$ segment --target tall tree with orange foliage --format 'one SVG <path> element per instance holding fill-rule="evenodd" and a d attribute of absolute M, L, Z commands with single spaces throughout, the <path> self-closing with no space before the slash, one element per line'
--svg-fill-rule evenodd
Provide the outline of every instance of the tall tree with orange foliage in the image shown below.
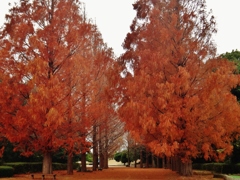
<path fill-rule="evenodd" d="M 93 118 L 97 118 L 102 115 L 101 106 L 104 97 L 104 93 L 100 92 L 101 90 L 107 88 L 103 84 L 107 70 L 112 61 L 112 50 L 105 45 L 107 44 L 104 43 L 100 33 L 95 25 L 89 24 L 89 31 L 84 36 L 88 38 L 84 45 L 78 50 L 75 61 L 74 66 L 71 66 L 71 70 L 67 71 L 68 75 L 66 73 L 65 77 L 69 77 L 67 79 L 69 83 L 68 89 L 71 96 L 68 96 L 68 110 L 66 114 L 66 118 L 68 120 L 63 128 L 65 129 L 69 125 L 69 132 L 64 135 L 69 138 L 64 139 L 64 148 L 71 154 L 68 154 L 72 157 L 73 149 L 75 149 L 81 153 L 82 171 L 86 171 L 86 159 L 84 159 L 86 153 L 91 145 L 90 143 L 86 141 L 87 136 L 89 136 L 92 126 Z M 72 144 L 70 144 L 68 139 L 72 139 L 72 134 L 79 136 L 82 140 L 79 139 L 78 141 L 74 140 Z M 73 120 L 79 125 L 74 125 Z M 73 131 L 77 127 L 81 129 Z M 107 103 L 106 101 L 103 102 Z"/>
<path fill-rule="evenodd" d="M 176 168 L 180 173 L 187 176 L 192 175 L 191 163 L 191 159 L 201 156 L 207 159 L 223 160 L 225 156 L 231 153 L 232 149 L 231 141 L 235 138 L 239 131 L 239 105 L 236 99 L 230 92 L 239 82 L 239 76 L 234 74 L 235 68 L 233 64 L 221 59 L 215 59 L 215 46 L 211 38 L 212 34 L 216 32 L 214 18 L 211 14 L 206 12 L 206 5 L 204 0 L 195 0 L 191 1 L 187 0 L 139 0 L 132 4 L 137 13 L 130 27 L 131 31 L 127 36 L 122 46 L 127 50 L 119 59 L 119 63 L 122 68 L 122 76 L 120 80 L 122 91 L 119 111 L 122 119 L 131 133 L 140 143 L 145 144 L 150 148 L 152 152 L 159 156 L 176 157 L 182 163 Z"/>
<path fill-rule="evenodd" d="M 81 71 L 77 71 L 76 67 L 84 69 L 88 65 L 95 63 L 94 61 L 85 61 L 90 57 L 85 57 L 85 54 L 92 52 L 92 41 L 91 36 L 99 32 L 93 29 L 94 25 L 86 21 L 85 13 L 82 13 L 81 4 L 76 0 L 34 0 L 32 1 L 24 0 L 10 10 L 10 14 L 5 16 L 7 21 L 1 33 L 1 38 L 0 59 L 3 71 L 9 79 L 8 88 L 12 88 L 7 97 L 9 102 L 9 108 L 6 112 L 7 115 L 2 118 L 0 124 L 4 126 L 2 134 L 12 142 L 17 145 L 15 149 L 20 151 L 25 155 L 29 155 L 35 152 L 41 152 L 43 155 L 43 173 L 52 173 L 52 154 L 61 147 L 64 147 L 68 153 L 74 152 L 74 148 L 81 146 L 85 152 L 90 143 L 87 143 L 85 134 L 89 125 L 86 118 L 82 114 L 84 110 L 80 104 L 84 102 L 84 90 L 81 89 L 78 84 Z M 81 77 L 83 79 L 99 71 L 92 69 L 93 72 L 89 71 Z M 103 43 L 99 42 L 94 46 L 102 47 Z M 92 55 L 91 58 L 96 57 Z M 99 64 L 103 63 L 98 61 Z"/>
<path fill-rule="evenodd" d="M 101 75 L 97 82 L 98 84 L 95 95 L 95 107 L 90 108 L 94 111 L 92 118 L 92 129 L 93 151 L 93 171 L 97 170 L 98 166 L 101 168 L 108 169 L 108 163 L 109 155 L 116 152 L 115 151 L 119 146 L 119 138 L 123 135 L 124 131 L 124 123 L 120 121 L 120 120 L 116 111 L 116 107 L 113 101 L 111 100 L 110 95 L 115 89 L 112 82 L 112 77 L 114 77 L 116 72 L 115 70 L 116 62 L 114 61 L 109 61 L 108 65 L 106 66 L 105 73 Z"/>
<path fill-rule="evenodd" d="M 109 72 L 109 70 L 114 62 L 115 61 L 111 61 L 106 67 L 107 68 L 103 71 L 99 69 L 99 76 L 96 80 L 96 88 L 91 94 L 93 95 L 91 99 L 94 100 L 91 104 L 91 109 L 89 113 L 91 119 L 92 125 L 92 132 L 91 132 L 93 144 L 93 171 L 97 170 L 98 166 L 99 158 L 101 163 L 99 164 L 101 168 L 108 168 L 108 153 L 111 146 L 109 143 L 112 140 L 117 138 L 122 131 L 121 126 L 122 123 L 117 118 L 117 114 L 106 92 L 111 85 L 109 82 L 109 78 L 111 75 Z M 117 124 L 118 126 L 118 130 L 115 129 Z M 99 65 L 100 68 L 103 65 Z"/>

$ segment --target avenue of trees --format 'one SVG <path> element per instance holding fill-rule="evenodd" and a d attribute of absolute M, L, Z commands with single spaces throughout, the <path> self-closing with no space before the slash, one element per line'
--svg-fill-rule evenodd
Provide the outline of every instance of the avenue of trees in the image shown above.
<path fill-rule="evenodd" d="M 52 156 L 61 149 L 67 156 L 67 174 L 73 174 L 73 157 L 77 154 L 81 155 L 82 171 L 86 171 L 86 153 L 92 150 L 93 158 L 93 170 L 97 170 L 99 159 L 101 168 L 108 168 L 108 156 L 113 154 L 121 145 L 121 137 L 126 129 L 134 140 L 130 142 L 126 154 L 125 161 L 134 161 L 138 158 L 133 153 L 141 150 L 140 156 L 146 156 L 142 153 L 150 152 L 153 158 L 170 159 L 176 165 L 171 168 L 186 176 L 192 176 L 192 159 L 201 157 L 207 160 L 221 161 L 233 151 L 233 142 L 237 142 L 240 130 L 240 111 L 238 91 L 240 82 L 238 58 L 231 59 L 228 53 L 221 56 L 216 56 L 216 46 L 212 39 L 212 35 L 217 32 L 215 20 L 211 13 L 207 12 L 205 0 L 138 0 L 132 5 L 136 13 L 122 47 L 127 51 L 118 58 L 114 57 L 114 52 L 105 44 L 97 27 L 91 20 L 87 18 L 83 4 L 77 0 L 22 0 L 11 8 L 6 17 L 6 22 L 0 30 L 0 142 L 10 142 L 21 155 L 28 156 L 38 153 L 43 156 L 43 164 L 42 173 L 47 174 L 52 173 Z M 4 151 L 4 143 L 0 143 L 0 156 Z"/>
<path fill-rule="evenodd" d="M 83 171 L 86 169 L 84 154 L 92 148 L 94 155 L 93 161 L 95 166 L 97 165 L 98 157 L 105 158 L 105 167 L 107 167 L 107 154 L 114 144 L 110 142 L 116 140 L 122 132 L 121 131 L 122 123 L 117 119 L 116 114 L 105 92 L 107 87 L 109 86 L 108 73 L 113 66 L 113 52 L 103 41 L 100 33 L 97 29 L 96 25 L 86 18 L 85 10 L 81 3 L 76 0 L 35 0 L 33 1 L 23 0 L 10 9 L 9 13 L 6 17 L 6 21 L 0 33 L 0 74 L 1 84 L 0 105 L 1 109 L 0 130 L 0 136 L 2 140 L 6 139 L 13 143 L 16 151 L 20 151 L 22 155 L 29 156 L 36 152 L 43 154 L 43 173 L 52 173 L 52 155 L 62 147 L 68 156 L 68 173 L 73 174 L 72 163 L 73 154 L 82 154 L 82 165 Z M 99 146 L 101 150 L 97 151 Z"/>

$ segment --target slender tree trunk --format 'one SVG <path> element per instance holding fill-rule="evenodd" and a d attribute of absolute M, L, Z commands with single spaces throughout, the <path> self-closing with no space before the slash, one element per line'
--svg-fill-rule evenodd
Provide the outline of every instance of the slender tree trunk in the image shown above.
<path fill-rule="evenodd" d="M 157 158 L 157 163 L 156 161 L 157 165 L 157 168 L 160 168 L 160 161 L 159 163 L 160 160 L 158 156 Z"/>
<path fill-rule="evenodd" d="M 104 169 L 108 169 L 108 146 L 109 148 L 108 143 L 109 143 L 108 140 L 108 128 L 106 125 L 105 130 L 105 141 L 104 156 Z"/>
<path fill-rule="evenodd" d="M 52 154 L 49 152 L 47 152 L 43 154 L 43 160 L 42 173 L 45 174 L 51 174 L 53 173 L 52 166 Z"/>
<path fill-rule="evenodd" d="M 171 157 L 171 169 L 172 171 L 176 171 L 176 156 L 172 156 L 174 157 Z"/>
<path fill-rule="evenodd" d="M 149 168 L 149 153 L 147 149 L 146 152 L 146 168 Z"/>
<path fill-rule="evenodd" d="M 99 164 L 100 168 L 102 168 L 103 170 L 104 166 L 104 154 L 102 153 L 100 153 L 100 163 Z"/>
<path fill-rule="evenodd" d="M 97 171 L 98 165 L 98 154 L 96 151 L 93 155 L 93 171 Z"/>
<path fill-rule="evenodd" d="M 134 154 L 134 166 L 136 169 L 137 165 L 137 157 L 136 159 L 137 156 L 136 147 L 135 145 Z"/>
<path fill-rule="evenodd" d="M 104 169 L 108 169 L 108 153 L 107 149 L 105 149 L 104 154 Z"/>
<path fill-rule="evenodd" d="M 184 176 L 192 176 L 192 162 L 191 161 L 189 162 L 183 162 L 185 163 L 181 162 L 181 165 L 180 174 Z"/>
<path fill-rule="evenodd" d="M 166 165 L 165 160 L 166 156 L 164 155 L 163 154 L 162 161 L 162 168 L 165 168 L 166 170 Z"/>
<path fill-rule="evenodd" d="M 70 153 L 68 154 L 67 163 L 67 173 L 68 175 L 72 175 L 73 173 L 73 157 L 72 153 Z"/>
<path fill-rule="evenodd" d="M 181 163 L 181 159 L 182 158 L 178 157 L 176 159 L 177 163 L 176 161 L 176 170 L 179 174 L 180 173 L 181 167 L 182 161 Z"/>
<path fill-rule="evenodd" d="M 81 172 L 86 172 L 87 171 L 86 164 L 86 153 L 85 152 L 81 154 Z"/>
<path fill-rule="evenodd" d="M 99 163 L 99 167 L 102 168 L 104 167 L 104 162 L 103 147 L 103 143 L 102 139 L 103 141 L 102 136 L 102 125 L 100 125 L 99 130 L 99 147 L 98 145 L 99 149 L 99 158 L 100 162 Z"/>
<path fill-rule="evenodd" d="M 99 145 L 99 167 L 102 168 L 104 167 L 104 159 L 103 150 L 103 146 L 102 141 L 100 136 Z"/>
<path fill-rule="evenodd" d="M 134 166 L 136 169 L 137 165 L 137 147 L 135 143 L 134 152 L 134 157 L 133 155 L 134 159 Z"/>
<path fill-rule="evenodd" d="M 98 150 L 97 145 L 98 147 L 97 138 L 97 127 L 95 123 L 93 126 L 93 169 L 91 170 L 96 171 L 98 167 Z"/>
<path fill-rule="evenodd" d="M 140 150 L 140 168 L 143 168 L 143 152 L 144 151 Z"/>
<path fill-rule="evenodd" d="M 171 167 L 170 158 L 169 157 L 165 158 L 167 159 L 167 169 L 170 169 Z"/>
<path fill-rule="evenodd" d="M 155 168 L 156 167 L 154 155 L 155 154 L 151 153 L 152 161 L 152 168 Z"/>
<path fill-rule="evenodd" d="M 130 167 L 130 149 L 128 145 L 127 153 L 128 161 L 128 165 L 126 166 Z"/>
<path fill-rule="evenodd" d="M 99 147 L 99 153 L 98 151 L 99 157 L 99 162 L 98 160 L 99 166 L 100 168 L 104 168 L 102 166 L 103 157 L 102 152 L 102 145 L 101 136 L 100 134 L 98 149 Z"/>

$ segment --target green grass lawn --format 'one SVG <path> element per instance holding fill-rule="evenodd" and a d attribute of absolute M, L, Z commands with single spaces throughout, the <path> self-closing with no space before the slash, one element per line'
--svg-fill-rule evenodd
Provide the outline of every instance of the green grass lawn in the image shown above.
<path fill-rule="evenodd" d="M 235 179 L 239 179 L 240 180 L 240 175 L 230 175 L 228 176 Z"/>

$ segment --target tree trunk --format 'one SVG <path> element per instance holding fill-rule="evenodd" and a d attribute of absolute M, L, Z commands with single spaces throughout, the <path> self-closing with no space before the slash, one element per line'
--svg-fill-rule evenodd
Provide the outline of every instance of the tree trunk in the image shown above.
<path fill-rule="evenodd" d="M 182 161 L 181 163 L 181 158 L 179 157 L 177 157 L 176 162 L 177 160 L 176 165 L 176 170 L 179 174 L 180 173 L 181 167 Z"/>
<path fill-rule="evenodd" d="M 70 153 L 68 154 L 67 163 L 67 173 L 68 175 L 72 175 L 73 173 L 73 157 L 72 153 Z"/>
<path fill-rule="evenodd" d="M 147 149 L 146 152 L 146 168 L 149 168 L 149 153 Z"/>
<path fill-rule="evenodd" d="M 50 152 L 46 152 L 45 154 L 44 152 L 43 159 L 42 173 L 45 174 L 51 174 L 53 173 L 52 166 L 52 154 Z"/>
<path fill-rule="evenodd" d="M 98 150 L 97 135 L 97 127 L 94 123 L 93 128 L 93 166 L 92 170 L 95 171 L 97 170 L 98 166 Z"/>
<path fill-rule="evenodd" d="M 105 149 L 104 154 L 104 169 L 108 169 L 108 154 L 107 149 Z"/>
<path fill-rule="evenodd" d="M 140 168 L 143 168 L 143 152 L 144 151 L 140 150 Z"/>
<path fill-rule="evenodd" d="M 156 161 L 157 166 L 156 164 L 157 168 L 160 168 L 160 160 L 158 156 L 157 158 L 157 163 Z"/>
<path fill-rule="evenodd" d="M 175 156 L 171 157 L 171 167 L 172 171 L 176 171 L 177 169 L 177 158 L 178 157 Z"/>
<path fill-rule="evenodd" d="M 166 169 L 165 159 L 166 157 L 167 156 L 163 155 L 162 160 L 162 168 L 165 168 Z"/>
<path fill-rule="evenodd" d="M 99 161 L 100 159 L 99 166 L 102 170 L 104 166 L 104 162 L 103 147 L 103 142 L 101 141 L 103 141 L 102 137 L 103 139 L 102 134 L 102 126 L 100 126 L 99 129 L 99 147 L 98 145 L 99 149 Z"/>
<path fill-rule="evenodd" d="M 181 162 L 180 175 L 187 176 L 192 176 L 192 162 L 191 161 L 189 162 L 183 162 L 185 163 Z"/>
<path fill-rule="evenodd" d="M 87 171 L 86 164 L 86 153 L 85 152 L 81 154 L 81 172 L 86 172 Z"/>
<path fill-rule="evenodd" d="M 102 168 L 103 170 L 104 166 L 104 154 L 102 153 L 100 153 L 100 163 L 99 164 L 100 168 Z"/>
<path fill-rule="evenodd" d="M 97 171 L 98 165 L 98 154 L 96 151 L 93 155 L 93 171 Z"/>
<path fill-rule="evenodd" d="M 167 159 L 167 169 L 171 169 L 170 157 L 165 158 Z"/>
<path fill-rule="evenodd" d="M 156 167 L 155 160 L 153 152 L 151 155 L 152 157 L 152 168 L 155 168 Z"/>
<path fill-rule="evenodd" d="M 128 167 L 130 167 L 130 149 L 128 145 L 127 151 L 127 155 L 128 159 L 127 157 L 128 161 Z"/>
<path fill-rule="evenodd" d="M 134 152 L 133 158 L 134 160 L 134 166 L 136 169 L 137 165 L 137 147 L 135 143 Z"/>
<path fill-rule="evenodd" d="M 108 169 L 108 147 L 109 149 L 108 142 L 109 144 L 108 139 L 108 126 L 106 126 L 105 129 L 105 141 L 104 156 L 104 169 Z"/>
<path fill-rule="evenodd" d="M 97 171 L 98 165 L 98 154 L 96 151 L 93 155 L 93 171 Z"/>

